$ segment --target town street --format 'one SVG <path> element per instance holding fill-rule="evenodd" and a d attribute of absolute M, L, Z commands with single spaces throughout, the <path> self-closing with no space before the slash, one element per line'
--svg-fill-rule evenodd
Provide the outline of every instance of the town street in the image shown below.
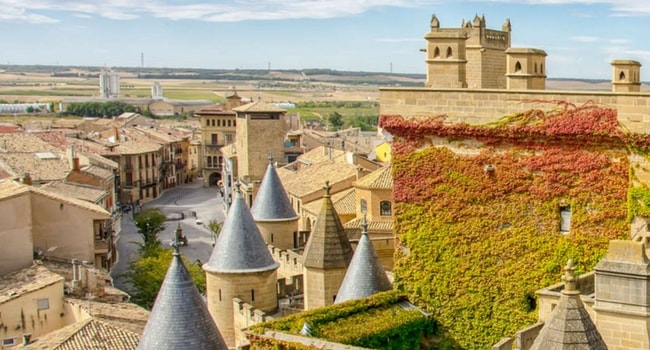
<path fill-rule="evenodd" d="M 165 222 L 166 227 L 158 236 L 164 246 L 169 246 L 172 241 L 175 232 L 179 224 L 188 241 L 188 246 L 180 246 L 181 253 L 187 257 L 190 262 L 200 261 L 204 263 L 209 259 L 215 239 L 207 225 L 210 220 L 215 220 L 222 223 L 225 218 L 225 214 L 223 202 L 216 187 L 203 188 L 199 180 L 191 184 L 187 184 L 171 189 L 165 190 L 161 196 L 142 206 L 143 209 L 152 208 L 157 208 L 167 215 L 169 220 Z M 137 246 L 134 242 L 141 242 L 142 240 L 133 219 L 133 212 L 123 214 L 120 237 L 117 242 L 118 260 L 114 265 L 111 271 L 115 287 L 128 292 L 129 287 L 121 276 L 127 269 L 130 262 L 137 259 Z"/>

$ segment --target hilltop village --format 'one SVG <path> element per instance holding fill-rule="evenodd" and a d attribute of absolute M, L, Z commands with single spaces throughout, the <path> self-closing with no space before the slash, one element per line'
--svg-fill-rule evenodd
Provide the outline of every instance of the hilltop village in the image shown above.
<path fill-rule="evenodd" d="M 512 27 L 507 19 L 499 30 L 487 29 L 486 18 L 478 16 L 456 28 L 443 28 L 434 14 L 425 35 L 427 83 L 421 87 L 380 89 L 380 131 L 369 134 L 353 129 L 330 132 L 304 128 L 280 106 L 230 93 L 223 104 L 154 102 L 162 113 L 191 112 L 194 117 L 183 123 L 167 125 L 133 112 L 109 118 L 0 125 L 0 238 L 0 329 L 3 349 L 497 349 L 650 349 L 650 261 L 647 254 L 650 189 L 648 120 L 650 94 L 641 92 L 640 63 L 628 59 L 613 60 L 611 92 L 546 91 L 545 52 L 537 48 L 511 48 Z M 117 245 L 127 210 L 157 199 L 167 189 L 198 182 L 205 187 L 219 186 L 226 216 L 208 261 L 201 265 L 206 277 L 206 293 L 202 296 L 191 280 L 180 243 L 176 240 L 165 279 L 150 312 L 129 302 L 129 294 L 114 287 L 109 272 L 117 260 Z M 107 71 L 100 79 L 101 100 L 119 99 L 119 76 Z M 152 89 L 152 97 L 161 95 L 159 86 Z"/>

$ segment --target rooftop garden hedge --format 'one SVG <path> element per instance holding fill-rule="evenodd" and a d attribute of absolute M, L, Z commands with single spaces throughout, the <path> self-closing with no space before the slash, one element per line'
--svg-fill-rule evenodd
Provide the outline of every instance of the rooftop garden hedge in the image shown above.
<path fill-rule="evenodd" d="M 625 132 L 618 124 L 616 111 L 589 104 L 580 107 L 561 102 L 550 111 L 532 110 L 506 117 L 489 125 L 472 125 L 446 122 L 443 116 L 410 121 L 394 114 L 381 116 L 380 125 L 393 135 L 393 199 L 395 203 L 395 231 L 398 243 L 395 265 L 396 287 L 407 294 L 412 301 L 425 305 L 458 349 L 487 349 L 505 337 L 537 321 L 535 290 L 559 281 L 562 267 L 570 257 L 582 272 L 590 270 L 604 254 L 609 240 L 629 238 L 629 217 L 650 213 L 645 203 L 650 203 L 650 191 L 636 182 L 629 160 L 631 153 L 647 156 L 650 143 L 647 136 Z M 571 216 L 562 227 L 562 211 Z"/>

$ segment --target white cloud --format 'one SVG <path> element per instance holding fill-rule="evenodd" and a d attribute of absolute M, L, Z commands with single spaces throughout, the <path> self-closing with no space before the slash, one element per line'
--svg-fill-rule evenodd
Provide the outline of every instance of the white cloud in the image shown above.
<path fill-rule="evenodd" d="M 598 38 L 600 37 L 590 36 L 572 36 L 568 38 L 571 41 L 579 42 L 583 43 L 587 43 L 596 42 L 602 39 Z"/>

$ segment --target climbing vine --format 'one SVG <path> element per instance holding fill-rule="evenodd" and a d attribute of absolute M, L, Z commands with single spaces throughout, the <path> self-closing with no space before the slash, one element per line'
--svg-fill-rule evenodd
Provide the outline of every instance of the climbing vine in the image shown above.
<path fill-rule="evenodd" d="M 462 349 L 487 349 L 504 337 L 536 322 L 535 291 L 558 281 L 563 264 L 571 257 L 582 272 L 590 270 L 604 254 L 609 240 L 629 237 L 628 216 L 649 213 L 643 203 L 650 203 L 650 191 L 631 190 L 629 151 L 647 155 L 650 143 L 647 136 L 624 132 L 618 125 L 615 110 L 589 105 L 579 106 L 560 103 L 550 111 L 532 110 L 505 117 L 494 123 L 482 126 L 446 122 L 444 116 L 409 121 L 399 116 L 382 116 L 380 125 L 393 134 L 393 198 L 396 212 L 395 231 L 401 248 L 397 250 L 394 270 L 397 287 L 428 308 L 452 340 Z M 632 213 L 627 198 L 634 198 L 639 205 Z M 562 217 L 561 210 L 569 211 L 570 217 Z"/>

